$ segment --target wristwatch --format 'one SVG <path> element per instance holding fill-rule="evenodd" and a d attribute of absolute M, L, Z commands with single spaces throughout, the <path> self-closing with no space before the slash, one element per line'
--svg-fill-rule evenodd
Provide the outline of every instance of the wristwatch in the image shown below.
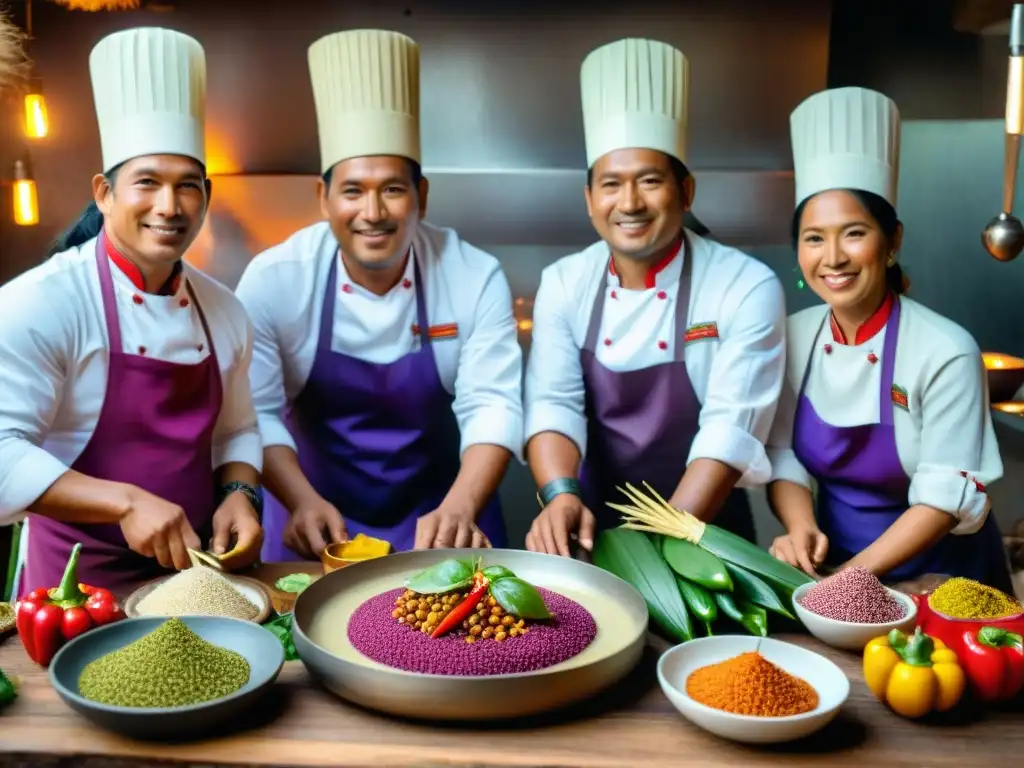
<path fill-rule="evenodd" d="M 220 501 L 222 502 L 232 493 L 237 491 L 243 493 L 249 501 L 262 523 L 264 500 L 263 488 L 239 481 L 234 481 L 229 483 L 222 485 L 220 489 Z"/>

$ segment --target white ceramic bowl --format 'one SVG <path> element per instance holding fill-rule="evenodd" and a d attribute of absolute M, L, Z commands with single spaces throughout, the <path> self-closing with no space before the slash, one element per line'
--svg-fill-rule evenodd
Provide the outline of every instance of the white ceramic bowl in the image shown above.
<path fill-rule="evenodd" d="M 659 682 L 665 694 L 684 717 L 696 725 L 720 737 L 734 741 L 755 744 L 781 743 L 802 738 L 819 730 L 832 721 L 849 695 L 850 685 L 846 676 L 837 665 L 820 655 L 795 645 L 774 639 L 740 635 L 722 635 L 696 639 L 674 647 L 660 657 L 657 668 Z M 819 694 L 819 703 L 816 709 L 802 714 L 780 717 L 766 717 L 736 714 L 713 708 L 697 702 L 686 693 L 686 681 L 693 672 L 700 668 L 727 660 L 756 649 L 763 657 L 790 674 L 801 678 L 813 686 Z"/>
<path fill-rule="evenodd" d="M 802 606 L 800 600 L 816 584 L 813 582 L 799 586 L 793 593 L 792 603 L 797 616 L 812 634 L 826 644 L 839 649 L 854 651 L 861 651 L 873 638 L 888 634 L 893 628 L 906 632 L 913 631 L 917 615 L 917 608 L 911 597 L 886 586 L 886 590 L 906 608 L 906 615 L 900 620 L 884 623 L 854 623 L 830 619 L 810 611 Z"/>

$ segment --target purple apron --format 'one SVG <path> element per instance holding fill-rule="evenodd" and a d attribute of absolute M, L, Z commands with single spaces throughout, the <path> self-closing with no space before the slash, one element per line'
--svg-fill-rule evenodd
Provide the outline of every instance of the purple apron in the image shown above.
<path fill-rule="evenodd" d="M 892 393 L 900 319 L 900 302 L 897 298 L 893 305 L 884 342 L 879 394 L 881 423 L 839 427 L 823 422 L 804 393 L 814 349 L 822 332 L 820 327 L 804 375 L 795 416 L 793 448 L 797 458 L 818 483 L 816 514 L 818 525 L 829 540 L 827 565 L 838 566 L 868 547 L 908 509 L 910 481 L 899 459 L 895 435 Z M 886 574 L 884 581 L 895 582 L 915 579 L 928 573 L 968 577 L 1006 590 L 1010 584 L 1005 551 L 994 517 L 990 514 L 980 531 L 969 535 L 947 535 L 931 548 Z"/>
<path fill-rule="evenodd" d="M 588 429 L 588 448 L 580 472 L 584 501 L 597 518 L 599 528 L 613 527 L 620 523 L 618 514 L 607 507 L 606 502 L 625 501 L 616 487 L 628 482 L 641 489 L 645 481 L 667 500 L 671 497 L 685 472 L 690 446 L 699 430 L 700 403 L 694 391 L 685 363 L 685 342 L 691 286 L 692 258 L 689 242 L 684 236 L 685 248 L 675 310 L 675 339 L 673 361 L 633 371 L 613 372 L 599 362 L 595 352 L 606 295 L 611 290 L 603 283 L 594 302 L 585 342 L 580 354 L 585 386 Z M 742 489 L 734 489 L 712 522 L 751 541 L 755 540 L 753 520 L 748 498 Z"/>
<path fill-rule="evenodd" d="M 196 365 L 180 364 L 124 353 L 112 278 L 105 246 L 105 236 L 101 233 L 96 242 L 96 258 L 109 345 L 108 380 L 99 418 L 91 438 L 70 469 L 95 478 L 134 485 L 183 508 L 196 532 L 206 541 L 211 531 L 215 502 L 215 480 L 212 464 L 212 437 L 224 394 L 212 336 L 205 316 L 189 283 L 185 285 L 200 317 L 210 354 Z M 58 586 L 74 543 L 83 543 L 79 564 L 79 581 L 124 594 L 142 582 L 168 573 L 155 559 L 130 551 L 118 524 L 68 524 L 30 513 L 27 553 L 20 591 L 21 597 L 36 588 Z"/>
<path fill-rule="evenodd" d="M 452 408 L 453 398 L 443 386 L 437 370 L 428 323 L 419 266 L 413 254 L 420 348 L 389 364 L 375 364 L 332 351 L 338 255 L 332 258 L 321 317 L 318 346 L 308 381 L 291 408 L 287 425 L 296 441 L 299 465 L 316 492 L 341 512 L 350 538 L 360 533 L 389 541 L 396 552 L 413 549 L 417 520 L 437 508 L 449 490 L 460 469 L 460 432 Z M 303 559 L 284 545 L 282 536 L 290 514 L 276 498 L 266 495 L 262 559 L 267 562 L 294 561 Z M 495 547 L 507 547 L 507 537 L 497 493 L 478 516 L 477 524 Z"/>

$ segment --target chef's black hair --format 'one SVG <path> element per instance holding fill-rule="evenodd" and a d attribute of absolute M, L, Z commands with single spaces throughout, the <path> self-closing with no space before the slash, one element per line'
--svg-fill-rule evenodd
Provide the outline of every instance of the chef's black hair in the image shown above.
<path fill-rule="evenodd" d="M 418 192 L 419 184 L 423 177 L 421 165 L 417 162 L 407 158 L 405 159 L 409 167 L 413 188 Z M 325 194 L 330 191 L 335 165 L 326 171 L 322 176 L 325 186 Z"/>
<path fill-rule="evenodd" d="M 104 218 L 94 201 L 91 201 L 77 219 L 74 224 L 57 237 L 49 248 L 45 258 L 48 259 L 57 254 L 82 245 L 99 235 L 103 227 Z M 123 162 L 113 167 L 103 174 L 112 189 L 115 185 L 117 175 L 123 165 Z M 206 179 L 206 170 L 204 165 L 200 164 L 203 178 Z"/>
<path fill-rule="evenodd" d="M 669 161 L 671 172 L 680 188 L 690 175 L 689 171 L 684 163 L 674 156 L 664 153 Z M 592 189 L 593 175 L 593 165 L 587 169 L 587 187 Z"/>
<path fill-rule="evenodd" d="M 874 193 L 856 189 L 844 189 L 855 198 L 876 222 L 888 242 L 893 244 L 900 224 L 896 211 L 888 201 Z M 886 268 L 886 281 L 889 288 L 898 295 L 907 291 L 907 281 L 901 266 L 897 263 Z M 791 234 L 794 250 L 798 247 L 800 225 L 805 206 L 811 198 L 806 198 L 795 210 L 791 226 Z"/>

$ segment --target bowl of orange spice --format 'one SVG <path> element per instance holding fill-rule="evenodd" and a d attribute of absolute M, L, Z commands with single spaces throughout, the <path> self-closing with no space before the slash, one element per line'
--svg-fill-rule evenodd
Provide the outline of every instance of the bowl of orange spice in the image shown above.
<path fill-rule="evenodd" d="M 835 718 L 850 692 L 849 680 L 837 665 L 820 655 L 796 645 L 769 638 L 721 635 L 696 639 L 674 647 L 662 655 L 658 663 L 658 679 L 663 691 L 680 713 L 692 723 L 720 737 L 734 741 L 755 744 L 781 743 L 805 737 L 823 728 Z"/>

